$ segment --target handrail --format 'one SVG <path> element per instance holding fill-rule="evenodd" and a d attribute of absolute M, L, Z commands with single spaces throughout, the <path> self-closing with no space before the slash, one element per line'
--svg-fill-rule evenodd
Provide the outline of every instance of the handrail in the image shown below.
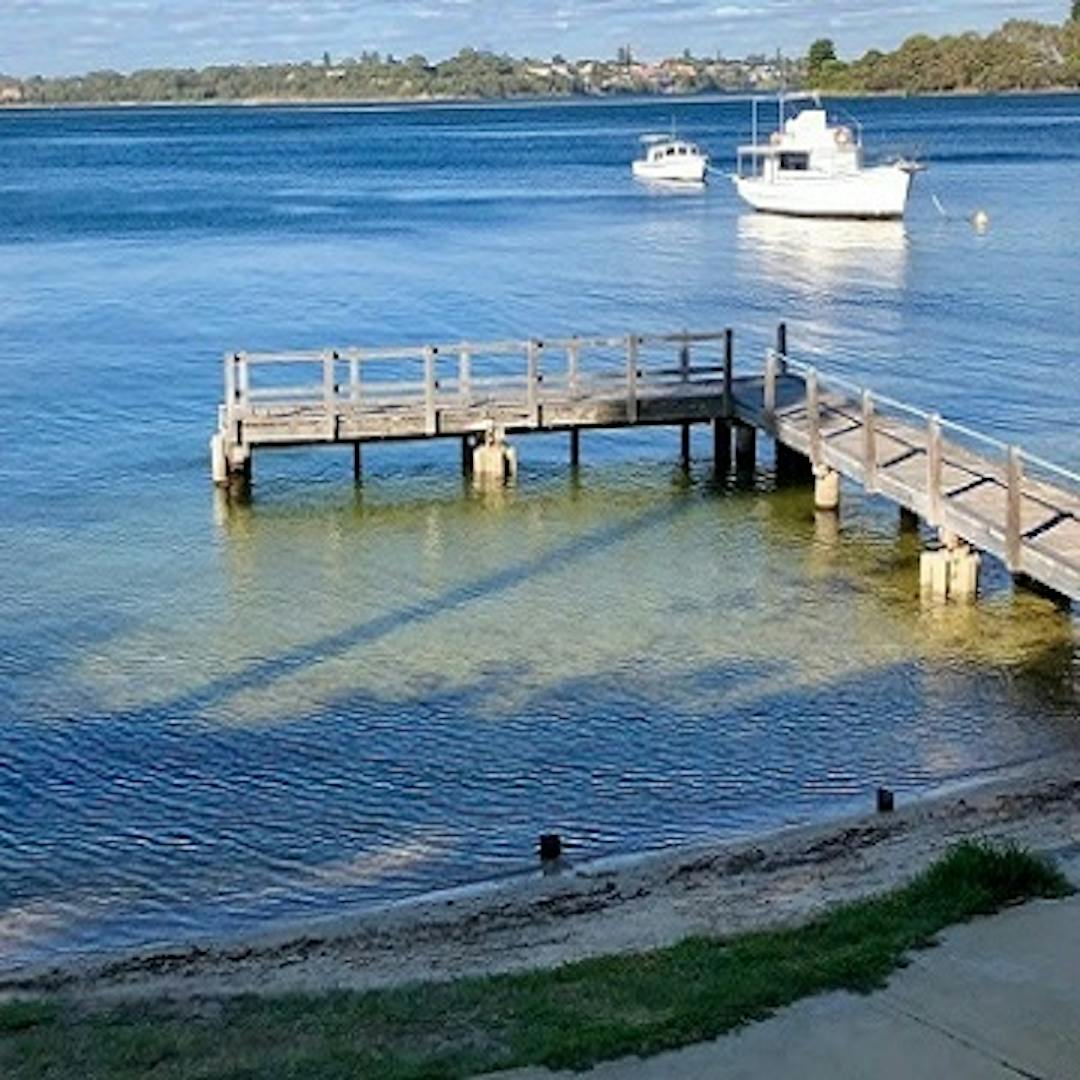
<path fill-rule="evenodd" d="M 575 347 L 581 349 L 625 348 L 629 336 L 635 336 L 639 345 L 662 344 L 701 344 L 724 341 L 726 331 L 684 331 L 675 333 L 585 337 L 517 339 L 480 342 L 463 341 L 411 346 L 364 347 L 354 346 L 332 349 L 293 350 L 256 352 L 236 352 L 231 355 L 244 358 L 249 364 L 323 362 L 328 354 L 334 361 L 411 359 L 422 360 L 429 349 L 440 356 L 453 356 L 463 351 L 480 354 L 525 352 L 530 346 L 541 345 L 545 351 Z"/>
<path fill-rule="evenodd" d="M 1080 474 L 1048 461 L 1038 456 L 1020 448 L 1019 453 L 1024 460 L 1040 469 L 1061 477 L 1080 487 Z"/>
<path fill-rule="evenodd" d="M 1005 441 L 907 402 L 871 391 L 871 395 L 875 404 L 917 417 L 926 422 L 936 415 L 942 428 L 992 447 L 1004 453 L 1008 452 L 1011 445 Z M 812 370 L 816 371 L 821 385 L 836 387 L 853 393 L 853 404 L 857 404 L 866 387 L 841 376 L 822 371 L 790 357 L 785 357 L 788 368 L 804 375 Z M 1035 462 L 1076 480 L 1080 483 L 1080 478 L 1048 462 Z M 1034 461 L 1025 451 L 1026 457 Z"/>

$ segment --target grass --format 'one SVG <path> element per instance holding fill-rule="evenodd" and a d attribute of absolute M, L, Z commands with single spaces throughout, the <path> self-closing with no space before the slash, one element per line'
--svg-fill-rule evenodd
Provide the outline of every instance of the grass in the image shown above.
<path fill-rule="evenodd" d="M 943 928 L 1036 897 L 1061 897 L 1072 889 L 1050 863 L 1019 850 L 964 843 L 897 892 L 835 909 L 800 927 L 722 939 L 696 938 L 654 952 L 586 960 L 556 970 L 363 993 L 338 992 L 315 996 L 248 997 L 190 1006 L 156 1002 L 90 1010 L 60 999 L 0 1005 L 0 1076 L 11 1078 L 254 1080 L 260 1078 L 435 1080 L 530 1064 L 573 1069 L 629 1054 L 649 1054 L 713 1038 L 807 996 L 836 988 L 865 992 L 881 986 L 911 950 L 928 947 Z"/>

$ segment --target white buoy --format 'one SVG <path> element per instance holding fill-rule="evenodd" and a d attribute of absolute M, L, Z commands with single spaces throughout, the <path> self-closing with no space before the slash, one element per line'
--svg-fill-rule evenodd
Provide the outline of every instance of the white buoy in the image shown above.
<path fill-rule="evenodd" d="M 978 208 L 972 216 L 971 222 L 976 231 L 981 233 L 986 231 L 989 227 L 990 223 L 990 217 L 986 210 Z"/>

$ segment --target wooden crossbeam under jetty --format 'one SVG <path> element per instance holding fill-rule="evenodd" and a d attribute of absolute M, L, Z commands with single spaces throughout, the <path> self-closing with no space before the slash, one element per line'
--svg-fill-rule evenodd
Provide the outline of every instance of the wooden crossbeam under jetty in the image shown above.
<path fill-rule="evenodd" d="M 923 555 L 923 588 L 944 597 L 974 594 L 980 550 L 1001 559 L 1010 571 L 1068 600 L 1080 600 L 1080 476 L 995 439 L 819 371 L 789 356 L 784 326 L 756 373 L 735 373 L 732 331 L 496 342 L 396 348 L 356 348 L 318 352 L 230 353 L 225 358 L 225 395 L 211 449 L 215 483 L 246 487 L 255 450 L 323 444 L 352 444 L 357 479 L 363 442 L 451 437 L 462 438 L 465 469 L 497 440 L 499 461 L 515 459 L 501 450 L 505 436 L 538 431 L 568 431 L 575 465 L 580 430 L 645 425 L 682 425 L 684 458 L 688 456 L 690 424 L 713 423 L 718 471 L 728 472 L 734 430 L 737 465 L 752 467 L 757 430 L 776 439 L 778 467 L 814 475 L 818 508 L 836 510 L 841 476 L 889 499 L 939 531 L 941 546 Z"/>

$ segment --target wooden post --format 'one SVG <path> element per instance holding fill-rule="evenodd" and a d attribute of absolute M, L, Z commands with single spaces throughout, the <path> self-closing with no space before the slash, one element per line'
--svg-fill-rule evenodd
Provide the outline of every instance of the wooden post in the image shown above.
<path fill-rule="evenodd" d="M 637 395 L 637 384 L 640 340 L 636 334 L 630 334 L 627 341 L 627 396 L 626 403 L 627 423 L 636 424 L 638 416 Z"/>
<path fill-rule="evenodd" d="M 458 375 L 459 393 L 462 404 L 468 406 L 471 402 L 471 354 L 468 348 L 461 348 L 459 355 L 459 370 Z"/>
<path fill-rule="evenodd" d="M 691 425 L 688 423 L 682 423 L 681 428 L 680 463 L 681 467 L 685 472 L 689 470 L 691 462 Z"/>
<path fill-rule="evenodd" d="M 781 372 L 786 372 L 787 368 L 788 340 L 787 326 L 786 322 L 780 322 L 777 329 L 777 339 L 776 350 L 779 357 L 779 368 Z"/>
<path fill-rule="evenodd" d="M 868 390 L 863 390 L 862 397 L 863 451 L 864 485 L 867 491 L 873 494 L 877 489 L 876 417 L 872 393 Z"/>
<path fill-rule="evenodd" d="M 332 412 L 336 395 L 334 354 L 331 350 L 323 354 L 323 389 L 324 403 L 328 411 Z"/>
<path fill-rule="evenodd" d="M 934 414 L 928 419 L 927 440 L 927 454 L 928 524 L 940 527 L 942 519 L 942 440 L 940 415 Z"/>
<path fill-rule="evenodd" d="M 714 470 L 718 478 L 725 478 L 730 471 L 732 451 L 732 436 L 730 423 L 722 418 L 718 418 L 713 421 L 714 460 Z"/>
<path fill-rule="evenodd" d="M 1021 507 L 1023 476 L 1023 467 L 1020 449 L 1011 445 L 1008 450 L 1007 471 L 1006 555 L 1006 568 L 1014 574 L 1022 570 L 1022 534 Z"/>
<path fill-rule="evenodd" d="M 577 427 L 570 430 L 570 464 L 572 469 L 579 469 L 580 461 L 580 431 Z"/>
<path fill-rule="evenodd" d="M 763 405 L 764 423 L 767 430 L 774 433 L 775 429 L 776 395 L 778 356 L 773 350 L 768 350 L 766 355 L 763 396 Z"/>
<path fill-rule="evenodd" d="M 424 383 L 425 405 L 425 430 L 428 435 L 435 435 L 437 431 L 436 386 L 436 364 L 437 348 L 427 346 L 424 350 Z"/>
<path fill-rule="evenodd" d="M 742 484 L 753 483 L 756 466 L 756 429 L 753 425 L 740 423 L 735 426 L 735 450 L 737 479 Z"/>
<path fill-rule="evenodd" d="M 357 440 L 353 445 L 353 467 L 354 483 L 359 484 L 362 479 L 362 466 L 361 443 Z"/>
<path fill-rule="evenodd" d="M 360 372 L 360 362 L 358 357 L 352 356 L 349 361 L 350 387 L 350 401 L 354 404 L 358 404 L 361 399 Z"/>
<path fill-rule="evenodd" d="M 323 389 L 324 405 L 326 412 L 326 436 L 329 441 L 335 441 L 337 437 L 337 421 L 336 398 L 337 391 L 335 373 L 335 365 L 336 353 L 328 351 L 323 354 Z"/>
<path fill-rule="evenodd" d="M 576 338 L 571 340 L 567 350 L 567 381 L 570 398 L 577 398 L 579 394 L 579 379 L 580 345 Z"/>
<path fill-rule="evenodd" d="M 245 411 L 249 407 L 250 384 L 250 363 L 248 354 L 242 353 L 237 356 L 238 366 L 238 396 L 240 408 Z"/>
<path fill-rule="evenodd" d="M 237 389 L 236 369 L 239 358 L 238 354 L 232 353 L 226 353 L 224 357 L 224 381 L 225 391 L 224 398 L 227 414 L 230 418 L 236 406 Z"/>
<path fill-rule="evenodd" d="M 680 380 L 683 384 L 689 382 L 690 374 L 690 346 L 688 342 L 684 342 L 680 349 L 679 358 Z"/>
<path fill-rule="evenodd" d="M 540 372 L 539 367 L 539 357 L 542 344 L 534 341 L 529 341 L 526 348 L 527 366 L 526 407 L 531 427 L 538 427 L 540 422 L 539 389 Z"/>
<path fill-rule="evenodd" d="M 724 343 L 723 400 L 723 416 L 730 421 L 734 415 L 733 386 L 734 340 L 733 332 L 730 328 L 725 330 Z"/>
<path fill-rule="evenodd" d="M 475 447 L 475 441 L 473 436 L 468 434 L 461 437 L 462 469 L 462 474 L 466 477 L 472 476 L 473 472 L 473 454 Z"/>
<path fill-rule="evenodd" d="M 816 468 L 821 462 L 822 454 L 820 424 L 820 409 L 818 375 L 815 368 L 810 368 L 807 372 L 805 383 L 806 393 L 806 404 L 810 457 L 811 462 Z"/>

